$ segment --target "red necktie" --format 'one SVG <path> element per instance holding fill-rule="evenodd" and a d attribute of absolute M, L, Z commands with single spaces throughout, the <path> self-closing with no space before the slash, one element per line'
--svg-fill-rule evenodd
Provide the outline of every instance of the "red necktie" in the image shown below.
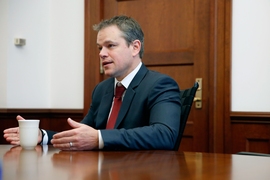
<path fill-rule="evenodd" d="M 118 115 L 118 113 L 120 109 L 122 102 L 122 96 L 125 90 L 125 88 L 122 84 L 118 82 L 116 85 L 115 94 L 112 110 L 107 124 L 106 129 L 113 129 Z"/>

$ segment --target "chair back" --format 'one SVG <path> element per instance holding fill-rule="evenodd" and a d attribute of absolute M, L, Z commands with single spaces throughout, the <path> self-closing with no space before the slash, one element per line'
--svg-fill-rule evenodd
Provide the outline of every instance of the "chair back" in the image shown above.
<path fill-rule="evenodd" d="M 195 82 L 193 87 L 189 88 L 190 89 L 181 90 L 180 93 L 180 97 L 182 105 L 181 108 L 181 113 L 180 122 L 179 133 L 176 144 L 175 145 L 174 150 L 177 151 L 178 151 L 181 141 L 186 124 L 193 102 L 196 92 L 199 86 L 198 82 Z"/>

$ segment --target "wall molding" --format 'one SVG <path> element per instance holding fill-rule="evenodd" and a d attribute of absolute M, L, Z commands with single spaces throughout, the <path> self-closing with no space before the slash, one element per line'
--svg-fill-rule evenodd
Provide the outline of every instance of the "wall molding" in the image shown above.
<path fill-rule="evenodd" d="M 243 112 L 237 111 L 239 112 L 234 111 L 236 112 L 231 112 L 230 115 L 231 123 L 252 123 L 259 124 L 263 123 L 266 124 L 270 124 L 270 113 L 268 112 Z"/>

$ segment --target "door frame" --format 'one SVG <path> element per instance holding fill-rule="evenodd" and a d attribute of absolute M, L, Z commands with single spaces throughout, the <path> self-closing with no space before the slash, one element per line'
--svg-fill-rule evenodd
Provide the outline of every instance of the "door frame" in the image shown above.
<path fill-rule="evenodd" d="M 232 0 L 213 0 L 211 6 L 211 34 L 214 35 L 210 37 L 210 56 L 209 63 L 210 67 L 209 72 L 209 91 L 209 127 L 210 131 L 209 138 L 209 148 L 210 152 L 219 153 L 226 153 L 230 152 L 231 137 L 230 128 L 230 106 L 231 102 L 230 98 L 231 92 L 231 42 L 232 16 Z"/>

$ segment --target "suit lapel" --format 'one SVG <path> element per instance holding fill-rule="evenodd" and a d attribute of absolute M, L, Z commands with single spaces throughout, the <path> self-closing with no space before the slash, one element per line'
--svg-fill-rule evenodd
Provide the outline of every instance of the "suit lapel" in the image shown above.
<path fill-rule="evenodd" d="M 113 98 L 114 94 L 114 78 L 110 78 L 112 79 L 108 84 L 106 89 L 107 89 L 105 94 L 104 95 L 101 99 L 101 101 L 97 117 L 96 126 L 97 128 L 104 129 L 106 128 L 106 124 L 107 124 L 108 117 L 112 103 Z"/>
<path fill-rule="evenodd" d="M 145 66 L 143 63 L 140 69 L 131 82 L 127 90 L 126 91 L 118 116 L 115 126 L 116 129 L 120 124 L 124 118 L 126 114 L 127 113 L 130 106 L 136 93 L 136 88 L 140 83 L 142 81 L 148 70 Z"/>

